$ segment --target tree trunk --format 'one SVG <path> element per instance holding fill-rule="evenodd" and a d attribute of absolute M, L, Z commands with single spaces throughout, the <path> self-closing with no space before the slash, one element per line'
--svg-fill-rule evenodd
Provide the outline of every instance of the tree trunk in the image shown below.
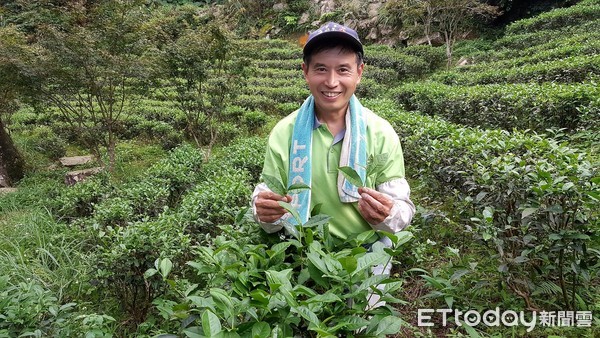
<path fill-rule="evenodd" d="M 1 120 L 0 121 L 0 184 L 3 180 L 6 186 L 10 186 L 15 182 L 21 179 L 24 175 L 24 161 L 14 144 L 9 134 L 7 133 Z"/>

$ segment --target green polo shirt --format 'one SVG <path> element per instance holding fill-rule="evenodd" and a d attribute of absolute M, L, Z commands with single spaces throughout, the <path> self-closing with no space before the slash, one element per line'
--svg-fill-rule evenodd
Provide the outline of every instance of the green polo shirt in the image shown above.
<path fill-rule="evenodd" d="M 330 231 L 334 236 L 344 239 L 351 235 L 360 233 L 371 229 L 370 225 L 363 219 L 358 210 L 357 203 L 342 203 L 339 198 L 337 187 L 338 170 L 342 146 L 342 142 L 334 143 L 334 136 L 329 131 L 325 123 L 313 129 L 312 136 L 312 168 L 311 209 L 316 205 L 321 204 L 321 212 L 332 217 L 330 221 Z M 366 187 L 375 188 L 382 183 L 395 179 L 404 178 L 404 166 L 402 150 L 397 134 L 387 121 L 365 108 L 367 123 L 366 133 L 367 141 L 367 156 L 388 153 L 388 162 L 373 174 L 367 178 Z M 270 134 L 263 169 L 263 174 L 279 177 L 281 171 L 277 168 L 283 168 L 285 173 L 289 173 L 289 155 L 294 124 L 298 110 L 277 122 Z M 282 182 L 287 182 L 289 178 L 283 177 Z"/>

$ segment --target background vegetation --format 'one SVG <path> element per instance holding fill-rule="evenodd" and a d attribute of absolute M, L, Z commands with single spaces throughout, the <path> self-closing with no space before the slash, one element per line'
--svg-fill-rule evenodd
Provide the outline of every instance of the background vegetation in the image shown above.
<path fill-rule="evenodd" d="M 532 6 L 528 10 L 514 1 L 487 2 L 453 1 L 453 8 L 443 8 L 435 1 L 389 1 L 373 19 L 367 5 L 345 2 L 322 14 L 319 1 L 144 1 L 0 1 L 0 174 L 18 190 L 0 195 L 0 337 L 146 337 L 399 336 L 465 336 L 589 337 L 600 335 L 599 132 L 600 105 L 598 45 L 600 4 L 597 0 L 551 2 L 555 9 Z M 362 36 L 379 37 L 366 47 L 366 71 L 357 92 L 363 104 L 391 122 L 402 141 L 408 177 L 418 211 L 408 231 L 391 236 L 394 249 L 366 251 L 362 246 L 372 233 L 360 234 L 342 245 L 329 235 L 326 215 L 315 216 L 290 239 L 264 234 L 252 220 L 248 210 L 252 188 L 259 182 L 266 136 L 276 121 L 296 109 L 309 92 L 300 71 L 301 50 L 295 39 L 318 22 L 332 19 L 357 23 L 370 19 L 382 29 L 376 34 L 365 26 L 358 26 Z M 450 308 L 483 311 L 496 308 L 520 311 L 590 311 L 594 318 L 591 327 L 513 327 L 417 326 L 417 308 Z M 70 187 L 63 184 L 67 169 L 57 164 L 60 156 L 90 154 L 107 170 Z M 462 8 L 461 24 L 437 47 L 433 33 L 445 34 L 439 15 L 416 23 L 406 18 L 429 13 L 446 13 Z M 368 268 L 377 263 L 395 264 L 391 276 L 368 277 Z M 378 292 L 389 304 L 375 310 L 364 309 L 369 292 Z M 410 31 L 413 37 L 390 43 L 383 28 L 399 36 Z M 465 31 L 478 32 L 478 39 L 463 39 Z M 429 43 L 413 44 L 430 33 Z"/>

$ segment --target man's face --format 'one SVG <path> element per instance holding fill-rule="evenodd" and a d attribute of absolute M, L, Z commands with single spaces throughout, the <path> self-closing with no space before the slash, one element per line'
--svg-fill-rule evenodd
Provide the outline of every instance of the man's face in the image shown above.
<path fill-rule="evenodd" d="M 357 58 L 355 53 L 351 51 L 343 51 L 339 47 L 323 51 L 313 54 L 309 65 L 302 64 L 304 75 L 310 90 L 315 99 L 315 109 L 318 117 L 323 117 L 332 114 L 343 114 L 347 109 L 348 103 L 361 79 L 364 64 L 357 66 Z"/>

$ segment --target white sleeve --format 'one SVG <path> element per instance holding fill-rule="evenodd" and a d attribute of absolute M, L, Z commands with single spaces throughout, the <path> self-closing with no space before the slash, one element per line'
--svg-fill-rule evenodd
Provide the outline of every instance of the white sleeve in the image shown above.
<path fill-rule="evenodd" d="M 259 193 L 265 191 L 271 191 L 265 183 L 259 183 L 255 188 L 252 195 L 252 208 L 253 216 L 255 221 L 260 224 L 264 231 L 268 233 L 273 233 L 281 230 L 284 227 L 280 224 L 282 220 L 281 218 L 274 223 L 268 223 L 260 221 L 260 220 L 257 214 L 256 207 L 255 203 Z"/>
<path fill-rule="evenodd" d="M 389 196 L 393 200 L 394 204 L 390 212 L 390 215 L 382 222 L 371 227 L 376 230 L 380 230 L 392 233 L 398 232 L 404 229 L 411 221 L 415 212 L 415 207 L 413 203 L 410 199 L 410 188 L 408 183 L 405 178 L 400 178 L 385 182 L 377 186 L 376 190 Z"/>

